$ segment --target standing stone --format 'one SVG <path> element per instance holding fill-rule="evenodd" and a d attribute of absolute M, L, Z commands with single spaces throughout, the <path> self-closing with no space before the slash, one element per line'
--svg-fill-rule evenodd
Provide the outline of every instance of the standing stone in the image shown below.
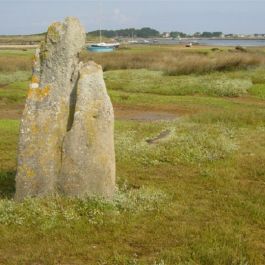
<path fill-rule="evenodd" d="M 80 69 L 77 90 L 77 99 L 72 128 L 66 134 L 63 145 L 62 160 L 62 168 L 59 180 L 61 192 L 69 195 L 83 197 L 89 195 L 100 195 L 106 197 L 111 197 L 115 189 L 115 160 L 113 132 L 114 128 L 114 119 L 113 108 L 105 87 L 103 76 L 102 68 L 93 62 L 89 62 Z"/>
<path fill-rule="evenodd" d="M 82 63 L 78 62 L 78 55 L 85 43 L 85 31 L 76 18 L 68 17 L 63 23 L 56 22 L 49 27 L 45 41 L 35 55 L 32 80 L 21 122 L 18 155 L 18 166 L 16 180 L 16 199 L 21 200 L 27 196 L 40 196 L 53 194 L 60 189 L 67 195 L 99 194 L 109 196 L 113 190 L 115 164 L 113 146 L 113 121 L 105 122 L 104 118 L 113 119 L 112 108 L 105 89 L 102 73 L 98 66 L 87 66 L 81 70 Z M 103 148 L 107 136 L 100 133 L 100 138 L 96 135 L 103 127 L 112 134 L 109 135 L 112 144 L 105 143 L 110 148 L 111 160 L 114 166 L 110 167 L 104 159 L 109 160 L 102 155 L 102 160 L 99 159 L 101 149 L 107 150 Z M 77 150 L 82 150 L 82 167 L 77 171 L 76 164 L 72 163 L 73 169 L 69 166 L 66 173 L 66 162 L 62 161 L 73 156 L 74 161 L 78 160 Z M 97 122 L 88 122 L 89 113 L 84 113 L 83 108 L 88 111 L 98 109 L 104 113 L 108 111 L 109 115 L 102 114 Z M 84 125 L 78 123 L 79 117 L 78 113 L 82 113 L 80 122 L 87 121 Z M 87 135 L 92 135 L 96 136 L 88 141 Z M 80 91 L 76 100 L 77 85 Z M 84 149 L 84 145 L 89 145 L 93 148 Z M 111 183 L 111 188 L 102 187 Z M 106 163 L 106 169 L 98 170 L 98 168 L 104 167 Z M 89 171 L 85 163 L 90 165 Z M 84 103 L 91 107 L 83 106 Z M 102 103 L 101 107 L 95 107 Z M 109 123 L 110 129 L 106 128 Z M 84 185 L 80 182 L 84 180 Z M 104 178 L 110 178 L 110 181 Z M 79 141 L 75 140 L 80 137 Z M 89 80 L 86 84 L 85 80 Z"/>

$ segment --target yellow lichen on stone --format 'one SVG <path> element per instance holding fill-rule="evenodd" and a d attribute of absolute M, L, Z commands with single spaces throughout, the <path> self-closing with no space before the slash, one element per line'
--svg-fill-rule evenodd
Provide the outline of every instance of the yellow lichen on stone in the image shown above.
<path fill-rule="evenodd" d="M 36 55 L 33 55 L 32 60 L 32 65 L 33 67 L 37 64 L 38 58 Z"/>
<path fill-rule="evenodd" d="M 47 86 L 40 88 L 32 88 L 30 87 L 28 91 L 28 98 L 31 99 L 38 101 L 41 101 L 42 100 L 49 95 L 50 90 L 50 86 L 48 84 Z"/>
<path fill-rule="evenodd" d="M 57 28 L 62 24 L 59 22 L 56 22 L 52 23 L 48 28 L 47 34 L 48 32 L 48 34 L 52 34 L 56 31 L 57 33 Z"/>
<path fill-rule="evenodd" d="M 28 168 L 26 172 L 26 176 L 29 178 L 32 178 L 36 176 L 35 172 L 30 168 Z"/>
<path fill-rule="evenodd" d="M 35 134 L 39 132 L 40 131 L 38 126 L 34 123 L 32 124 L 30 129 L 31 129 L 32 134 Z"/>
<path fill-rule="evenodd" d="M 39 78 L 37 76 L 33 74 L 31 80 L 32 83 L 39 83 Z"/>
<path fill-rule="evenodd" d="M 58 27 L 59 28 L 61 24 L 58 22 L 57 22 L 53 23 L 53 24 L 49 26 L 47 33 L 47 38 L 51 40 L 52 42 L 56 42 L 58 41 L 60 36 L 58 31 Z"/>
<path fill-rule="evenodd" d="M 21 168 L 21 172 L 22 171 L 24 176 L 27 178 L 32 178 L 36 176 L 36 174 L 34 170 L 32 168 L 25 165 Z"/>
<path fill-rule="evenodd" d="M 42 62 L 48 58 L 49 54 L 47 49 L 46 42 L 44 42 L 42 41 L 40 45 L 40 50 L 39 57 L 41 62 Z"/>

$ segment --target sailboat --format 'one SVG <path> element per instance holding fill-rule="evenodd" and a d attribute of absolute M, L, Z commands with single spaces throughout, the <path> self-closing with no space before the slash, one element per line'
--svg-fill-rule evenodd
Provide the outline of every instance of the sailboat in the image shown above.
<path fill-rule="evenodd" d="M 95 43 L 97 44 L 93 44 L 88 47 L 88 50 L 92 52 L 110 52 L 114 51 L 115 47 L 116 46 L 111 46 L 115 44 L 99 43 Z"/>
<path fill-rule="evenodd" d="M 94 52 L 111 52 L 113 51 L 120 46 L 120 43 L 116 42 L 117 43 L 108 43 L 102 42 L 101 29 L 100 30 L 100 42 L 98 43 L 91 44 L 88 48 L 89 51 Z"/>
<path fill-rule="evenodd" d="M 108 43 L 102 42 L 101 23 L 100 25 L 99 33 L 100 35 L 100 42 L 98 43 L 91 44 L 88 48 L 89 51 L 94 52 L 111 52 L 113 51 L 120 46 L 120 43 L 116 42 L 117 43 Z M 101 10 L 101 1 L 100 3 L 100 12 Z"/>

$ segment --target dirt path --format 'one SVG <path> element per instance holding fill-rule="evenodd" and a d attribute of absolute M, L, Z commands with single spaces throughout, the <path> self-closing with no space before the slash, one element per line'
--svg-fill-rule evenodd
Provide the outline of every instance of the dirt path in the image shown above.
<path fill-rule="evenodd" d="M 171 105 L 167 106 L 168 105 L 163 105 L 154 107 L 150 106 L 140 106 L 118 105 L 114 104 L 115 119 L 120 120 L 126 120 L 149 121 L 172 120 L 174 120 L 188 113 L 188 111 L 184 109 L 180 109 L 175 106 Z M 24 105 L 22 104 L 11 104 L 7 105 L 3 104 L 0 104 L 0 119 L 20 119 L 23 111 Z"/>
<path fill-rule="evenodd" d="M 174 105 L 166 105 L 148 106 L 144 106 L 140 105 L 136 106 L 125 105 L 115 104 L 114 107 L 115 119 L 122 120 L 128 120 L 149 121 L 174 120 L 179 118 L 179 117 L 189 113 L 189 111 L 185 109 L 182 109 Z"/>
<path fill-rule="evenodd" d="M 236 103 L 251 105 L 253 105 L 264 106 L 265 108 L 265 100 L 260 98 L 248 96 L 242 96 L 240 97 L 226 97 L 227 100 Z"/>
<path fill-rule="evenodd" d="M 6 105 L 4 104 L 0 104 L 0 119 L 11 119 L 15 120 L 16 119 L 20 119 L 23 111 L 24 105 L 22 104 L 10 104 Z"/>

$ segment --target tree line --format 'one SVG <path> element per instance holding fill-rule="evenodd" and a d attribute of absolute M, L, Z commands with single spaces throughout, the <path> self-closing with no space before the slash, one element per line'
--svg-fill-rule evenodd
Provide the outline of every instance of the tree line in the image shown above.
<path fill-rule="evenodd" d="M 149 27 L 145 27 L 140 29 L 130 28 L 115 30 L 101 30 L 101 35 L 105 37 L 112 38 L 125 37 L 132 38 L 137 37 L 141 38 L 156 37 L 160 37 L 165 36 L 165 32 L 161 34 L 158 30 L 153 29 Z M 187 34 L 183 32 L 175 31 L 173 31 L 166 34 L 167 35 L 173 38 L 178 38 L 178 37 L 182 38 L 189 37 L 205 37 L 209 38 L 214 37 L 220 37 L 224 34 L 221 32 L 197 32 L 193 34 Z M 88 36 L 96 37 L 99 36 L 100 32 L 99 30 L 95 30 L 95 31 L 88 32 Z"/>
<path fill-rule="evenodd" d="M 132 37 L 130 38 L 137 37 L 143 38 L 154 37 L 158 37 L 160 36 L 160 32 L 154 29 L 147 27 L 146 27 L 139 29 L 131 28 L 116 30 L 101 30 L 101 32 L 102 36 L 111 38 L 120 37 Z M 99 30 L 94 31 L 90 32 L 89 31 L 88 35 L 93 36 L 99 36 Z"/>
<path fill-rule="evenodd" d="M 189 37 L 200 37 L 209 38 L 216 37 L 220 37 L 224 34 L 221 32 L 197 32 L 193 34 L 188 34 L 181 32 L 175 31 L 177 32 L 170 32 L 170 37 L 176 38 L 178 37 L 182 38 Z"/>

